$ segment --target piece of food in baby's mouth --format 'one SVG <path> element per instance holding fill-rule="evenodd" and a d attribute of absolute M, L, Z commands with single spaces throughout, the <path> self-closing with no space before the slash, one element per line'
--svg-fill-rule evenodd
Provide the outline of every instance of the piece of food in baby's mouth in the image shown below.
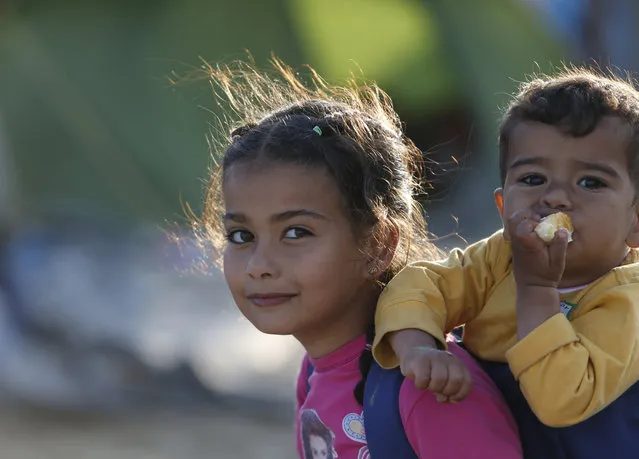
<path fill-rule="evenodd" d="M 557 212 L 544 217 L 536 227 L 535 231 L 540 238 L 546 242 L 551 242 L 554 238 L 556 232 L 560 229 L 566 229 L 568 232 L 568 242 L 572 241 L 572 233 L 574 230 L 570 217 L 566 214 L 561 212 Z"/>

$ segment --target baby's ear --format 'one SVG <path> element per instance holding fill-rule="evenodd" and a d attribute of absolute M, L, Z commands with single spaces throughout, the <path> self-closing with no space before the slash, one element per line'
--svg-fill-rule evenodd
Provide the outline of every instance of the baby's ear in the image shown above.
<path fill-rule="evenodd" d="M 504 212 L 504 205 L 503 188 L 497 188 L 494 192 L 494 197 L 495 203 L 502 221 L 504 224 L 503 210 Z M 509 236 L 507 231 L 504 231 L 504 238 L 509 241 Z"/>
<path fill-rule="evenodd" d="M 497 188 L 494 192 L 494 197 L 496 206 L 503 221 L 503 189 L 501 188 Z"/>

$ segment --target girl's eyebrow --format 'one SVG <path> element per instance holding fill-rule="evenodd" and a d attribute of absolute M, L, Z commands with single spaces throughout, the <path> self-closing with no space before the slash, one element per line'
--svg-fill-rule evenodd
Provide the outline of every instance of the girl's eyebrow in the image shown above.
<path fill-rule="evenodd" d="M 246 223 L 248 219 L 247 219 L 245 215 L 241 213 L 227 212 L 226 212 L 223 217 L 224 222 L 225 221 L 232 221 L 238 223 Z"/>
<path fill-rule="evenodd" d="M 331 220 L 324 215 L 317 212 L 305 209 L 299 209 L 297 210 L 291 210 L 280 213 L 275 215 L 271 217 L 271 220 L 275 222 L 280 222 L 284 221 L 300 216 L 308 217 L 320 220 Z"/>
<path fill-rule="evenodd" d="M 298 209 L 296 210 L 289 210 L 274 215 L 269 219 L 273 222 L 282 222 L 297 217 L 301 216 L 313 218 L 315 219 L 328 221 L 330 219 L 324 215 L 317 212 L 305 209 Z M 226 212 L 224 216 L 224 221 L 233 221 L 237 223 L 245 223 L 249 220 L 245 214 L 232 212 Z"/>

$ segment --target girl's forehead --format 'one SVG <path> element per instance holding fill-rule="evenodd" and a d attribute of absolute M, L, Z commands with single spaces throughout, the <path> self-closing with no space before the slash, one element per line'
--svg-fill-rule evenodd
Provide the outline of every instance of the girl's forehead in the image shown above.
<path fill-rule="evenodd" d="M 273 212 L 280 211 L 299 210 L 303 208 L 307 208 L 328 213 L 334 213 L 342 209 L 340 191 L 331 176 L 323 168 L 276 162 L 258 165 L 250 163 L 241 163 L 235 164 L 225 171 L 223 185 L 223 196 L 226 209 L 246 212 L 259 210 Z"/>
<path fill-rule="evenodd" d="M 328 175 L 325 168 L 315 165 L 307 165 L 284 161 L 273 160 L 258 158 L 258 159 L 236 162 L 224 169 L 224 182 L 231 180 L 238 180 L 275 179 L 283 176 L 295 178 L 298 177 L 303 177 Z"/>
<path fill-rule="evenodd" d="M 229 185 L 240 183 L 246 185 L 252 183 L 258 183 L 271 186 L 279 184 L 287 184 L 294 185 L 298 182 L 302 182 L 306 181 L 307 185 L 317 182 L 321 182 L 325 184 L 332 179 L 325 168 L 318 166 L 312 166 L 286 162 L 258 160 L 236 163 L 226 169 L 224 173 L 223 187 L 226 189 Z"/>

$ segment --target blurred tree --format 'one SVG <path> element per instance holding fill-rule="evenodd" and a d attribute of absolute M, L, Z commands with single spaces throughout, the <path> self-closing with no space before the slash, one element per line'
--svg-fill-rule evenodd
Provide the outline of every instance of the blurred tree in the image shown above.
<path fill-rule="evenodd" d="M 213 104 L 207 85 L 201 83 L 171 91 L 166 77 L 173 70 L 188 70 L 198 63 L 198 56 L 215 61 L 245 56 L 244 48 L 263 58 L 273 50 L 288 61 L 300 64 L 301 58 L 287 21 L 287 11 L 281 6 L 255 1 L 217 2 L 134 2 L 94 0 L 86 2 L 66 0 L 53 3 L 32 1 L 9 3 L 0 22 L 0 64 L 5 71 L 0 75 L 0 109 L 6 113 L 8 138 L 21 176 L 21 188 L 27 212 L 37 215 L 50 212 L 74 213 L 90 217 L 103 216 L 112 221 L 175 219 L 181 215 L 181 199 L 197 205 L 201 197 L 201 185 L 197 177 L 205 178 L 210 153 L 205 138 L 212 114 L 208 111 Z"/>
<path fill-rule="evenodd" d="M 201 80 L 171 88 L 165 76 L 174 70 L 184 75 L 198 65 L 198 55 L 212 63 L 245 57 L 245 48 L 262 64 L 272 51 L 294 67 L 308 62 L 331 80 L 342 80 L 352 73 L 376 80 L 393 98 L 412 138 L 442 164 L 454 157 L 464 162 L 465 172 L 441 205 L 431 204 L 431 214 L 446 221 L 449 210 L 461 218 L 465 236 L 485 231 L 479 225 L 469 231 L 465 222 L 477 220 L 470 208 L 485 213 L 490 206 L 490 193 L 468 193 L 496 185 L 493 154 L 497 108 L 513 89 L 512 79 L 519 79 L 538 62 L 542 68 L 562 55 L 525 3 L 515 0 L 457 0 L 399 0 L 392 2 L 360 0 L 326 0 L 320 4 L 299 0 L 284 2 L 235 1 L 185 2 L 151 1 L 60 0 L 54 3 L 39 0 L 4 2 L 0 23 L 0 66 L 0 110 L 6 114 L 7 133 L 19 174 L 25 209 L 28 213 L 63 212 L 104 217 L 111 221 L 176 219 L 181 215 L 180 199 L 198 206 L 210 156 L 204 136 L 217 112 L 208 87 Z M 430 176 L 441 191 L 460 174 L 441 175 L 446 163 Z M 467 196 L 487 196 L 481 203 L 466 206 Z M 490 226 L 495 219 L 483 218 Z"/>
<path fill-rule="evenodd" d="M 430 156 L 441 163 L 429 177 L 436 184 L 428 207 L 434 232 L 444 234 L 456 229 L 450 213 L 459 218 L 461 233 L 471 241 L 500 225 L 498 215 L 493 210 L 491 190 L 498 186 L 496 155 L 496 128 L 501 106 L 505 105 L 515 86 L 514 81 L 521 80 L 530 72 L 550 69 L 551 64 L 569 58 L 541 21 L 541 16 L 522 0 L 404 0 L 388 2 L 325 0 L 320 10 L 311 2 L 289 0 L 293 20 L 305 52 L 323 73 L 337 79 L 344 78 L 360 65 L 366 77 L 376 80 L 392 97 L 407 125 L 407 133 L 425 150 L 432 150 Z"/>

